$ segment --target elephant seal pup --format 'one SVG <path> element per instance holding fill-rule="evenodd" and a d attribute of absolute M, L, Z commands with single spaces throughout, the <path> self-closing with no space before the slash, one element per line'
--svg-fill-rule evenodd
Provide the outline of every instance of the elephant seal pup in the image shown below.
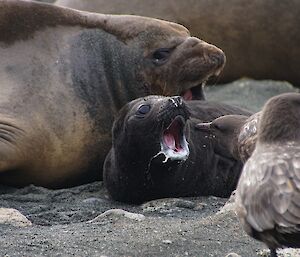
<path fill-rule="evenodd" d="M 262 112 L 258 112 L 250 116 L 250 117 L 242 115 L 225 115 L 217 118 L 211 122 L 200 123 L 196 125 L 197 129 L 209 131 L 211 137 L 218 142 L 215 145 L 215 151 L 220 154 L 229 157 L 242 161 L 244 164 L 254 151 L 257 138 L 257 129 L 261 113 Z"/>
<path fill-rule="evenodd" d="M 112 0 L 57 0 L 56 4 L 87 11 L 121 14 L 133 14 L 163 19 L 179 23 L 187 27 L 193 35 L 215 44 L 225 51 L 228 63 L 217 82 L 222 83 L 232 81 L 246 76 L 257 79 L 287 80 L 296 86 L 300 87 L 300 74 L 298 70 L 300 66 L 300 50 L 298 42 L 300 42 L 300 17 L 299 13 L 300 2 L 296 0 L 288 1 L 269 0 L 265 1 L 257 0 L 216 0 L 212 1 L 202 0 L 166 0 L 162 1 L 152 0 Z"/>
<path fill-rule="evenodd" d="M 236 191 L 236 211 L 245 231 L 251 236 L 265 243 L 271 249 L 271 256 L 277 256 L 275 249 L 285 247 L 300 247 L 300 140 L 300 93 L 287 93 L 271 98 L 264 106 L 258 128 L 258 136 L 254 152 L 245 164 Z"/>
<path fill-rule="evenodd" d="M 228 197 L 235 188 L 242 168 L 242 163 L 214 152 L 213 141 L 209 138 L 208 133 L 196 130 L 195 125 L 201 121 L 209 121 L 221 115 L 234 113 L 246 115 L 250 113 L 239 108 L 207 101 L 191 101 L 183 102 L 181 97 L 149 96 L 145 98 L 140 98 L 129 103 L 121 110 L 113 125 L 112 134 L 112 147 L 106 158 L 104 166 L 104 183 L 111 197 L 118 201 L 133 203 L 138 203 L 157 198 L 186 196 L 209 195 Z"/>
<path fill-rule="evenodd" d="M 186 99 L 203 99 L 202 84 L 211 76 L 220 72 L 224 66 L 225 56 L 221 50 L 198 39 L 190 36 L 188 30 L 181 25 L 154 19 L 135 16 L 119 16 L 88 13 L 36 2 L 11 0 L 0 2 L 0 67 L 0 183 L 16 186 L 22 186 L 30 184 L 52 187 L 64 187 L 101 179 L 103 162 L 111 146 L 111 128 L 115 115 L 122 106 L 135 98 L 151 94 L 174 95 L 182 94 Z"/>

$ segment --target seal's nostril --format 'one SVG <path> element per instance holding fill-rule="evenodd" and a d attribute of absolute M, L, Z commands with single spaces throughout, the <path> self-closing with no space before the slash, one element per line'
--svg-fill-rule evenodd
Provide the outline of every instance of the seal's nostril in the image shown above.
<path fill-rule="evenodd" d="M 180 96 L 174 96 L 169 98 L 169 102 L 173 104 L 173 105 L 177 107 L 183 105 L 182 97 Z"/>
<path fill-rule="evenodd" d="M 220 66 L 224 65 L 224 64 L 226 61 L 225 54 L 222 52 L 220 55 L 219 60 L 219 64 Z"/>
<path fill-rule="evenodd" d="M 174 96 L 173 98 L 175 102 L 176 102 L 178 106 L 182 105 L 183 101 L 182 103 L 182 97 L 180 96 Z"/>
<path fill-rule="evenodd" d="M 212 62 L 215 64 L 219 67 L 223 66 L 225 62 L 225 55 L 222 53 L 218 53 L 220 54 L 212 54 L 209 56 Z"/>

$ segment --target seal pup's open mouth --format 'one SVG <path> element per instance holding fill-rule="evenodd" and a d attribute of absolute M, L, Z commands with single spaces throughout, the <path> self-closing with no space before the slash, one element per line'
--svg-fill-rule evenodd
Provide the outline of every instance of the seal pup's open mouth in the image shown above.
<path fill-rule="evenodd" d="M 187 159 L 189 155 L 189 150 L 187 141 L 184 132 L 185 124 L 185 120 L 182 115 L 178 115 L 172 120 L 170 124 L 167 128 L 163 130 L 161 138 L 161 151 L 160 153 L 164 154 L 166 158 L 163 162 L 167 162 L 168 159 L 173 160 L 181 160 L 183 161 Z"/>

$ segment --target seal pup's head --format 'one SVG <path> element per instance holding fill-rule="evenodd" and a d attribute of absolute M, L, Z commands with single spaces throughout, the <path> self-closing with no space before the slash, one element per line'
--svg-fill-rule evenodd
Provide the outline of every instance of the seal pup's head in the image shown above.
<path fill-rule="evenodd" d="M 189 155 L 189 149 L 185 133 L 186 127 L 186 121 L 189 116 L 188 110 L 180 96 L 169 97 L 155 96 L 149 96 L 144 98 L 140 98 L 129 103 L 123 107 L 115 121 L 112 131 L 113 139 L 113 147 L 119 147 L 116 145 L 121 144 L 124 149 L 125 142 L 130 149 L 131 153 L 136 153 L 136 156 L 142 155 L 142 158 L 147 158 L 151 159 L 163 157 L 162 161 L 164 162 L 176 160 L 177 161 L 183 161 L 187 159 Z"/>
<path fill-rule="evenodd" d="M 254 152 L 245 164 L 236 191 L 236 211 L 245 231 L 251 236 L 265 243 L 271 250 L 272 256 L 276 256 L 276 248 L 289 247 L 300 247 L 300 208 L 298 204 L 300 195 L 300 182 L 299 178 L 300 170 L 300 93 L 285 93 L 272 98 L 267 102 L 263 108 L 258 128 L 258 133 L 256 145 Z"/>
<path fill-rule="evenodd" d="M 178 165 L 187 160 L 189 153 L 188 138 L 187 138 L 189 126 L 187 120 L 189 117 L 188 109 L 180 96 L 169 97 L 157 96 L 152 95 L 144 98 L 139 98 L 130 102 L 123 107 L 116 118 L 112 130 L 112 147 L 105 160 L 103 172 L 104 183 L 111 197 L 116 200 L 125 202 L 140 203 L 148 199 L 152 199 L 169 195 L 170 188 L 168 186 L 173 185 L 172 181 L 176 178 L 174 171 Z"/>

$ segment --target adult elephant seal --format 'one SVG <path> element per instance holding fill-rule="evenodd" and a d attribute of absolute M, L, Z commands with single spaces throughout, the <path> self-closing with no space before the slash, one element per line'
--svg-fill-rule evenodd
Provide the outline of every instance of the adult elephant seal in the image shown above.
<path fill-rule="evenodd" d="M 111 144 L 111 128 L 115 114 L 126 103 L 132 99 L 150 94 L 176 95 L 181 94 L 190 99 L 203 98 L 201 83 L 214 74 L 218 74 L 224 65 L 224 53 L 217 48 L 189 35 L 187 30 L 179 25 L 154 19 L 132 16 L 120 16 L 92 14 L 40 3 L 10 0 L 0 2 L 0 81 L 0 182 L 16 186 L 22 186 L 30 183 L 51 187 L 67 186 L 82 183 L 100 178 L 102 164 Z"/>
<path fill-rule="evenodd" d="M 193 101 L 183 102 L 181 97 L 147 96 L 149 97 L 137 99 L 127 104 L 120 112 L 114 123 L 112 131 L 113 137 L 113 144 L 104 164 L 104 182 L 111 197 L 118 201 L 133 203 L 139 203 L 156 198 L 186 196 L 209 195 L 228 197 L 235 188 L 239 177 L 242 166 L 241 162 L 218 154 L 214 152 L 214 141 L 209 136 L 209 132 L 196 130 L 195 125 L 201 121 L 210 121 L 222 115 L 231 114 L 251 115 L 248 111 L 236 107 L 205 101 Z"/>
<path fill-rule="evenodd" d="M 260 79 L 269 79 L 286 80 L 300 87 L 300 74 L 297 69 L 300 65 L 300 50 L 298 46 L 300 41 L 300 17 L 299 13 L 300 2 L 296 0 L 286 1 L 268 0 L 264 1 L 258 0 L 229 0 L 225 1 L 221 0 L 208 1 L 204 0 L 166 0 L 162 1 L 150 0 L 110 0 L 58 0 L 56 4 L 94 12 L 124 14 L 135 14 L 169 20 L 182 24 L 191 30 L 191 34 L 218 45 L 226 53 L 227 64 L 218 82 L 228 82 L 244 76 Z"/>

